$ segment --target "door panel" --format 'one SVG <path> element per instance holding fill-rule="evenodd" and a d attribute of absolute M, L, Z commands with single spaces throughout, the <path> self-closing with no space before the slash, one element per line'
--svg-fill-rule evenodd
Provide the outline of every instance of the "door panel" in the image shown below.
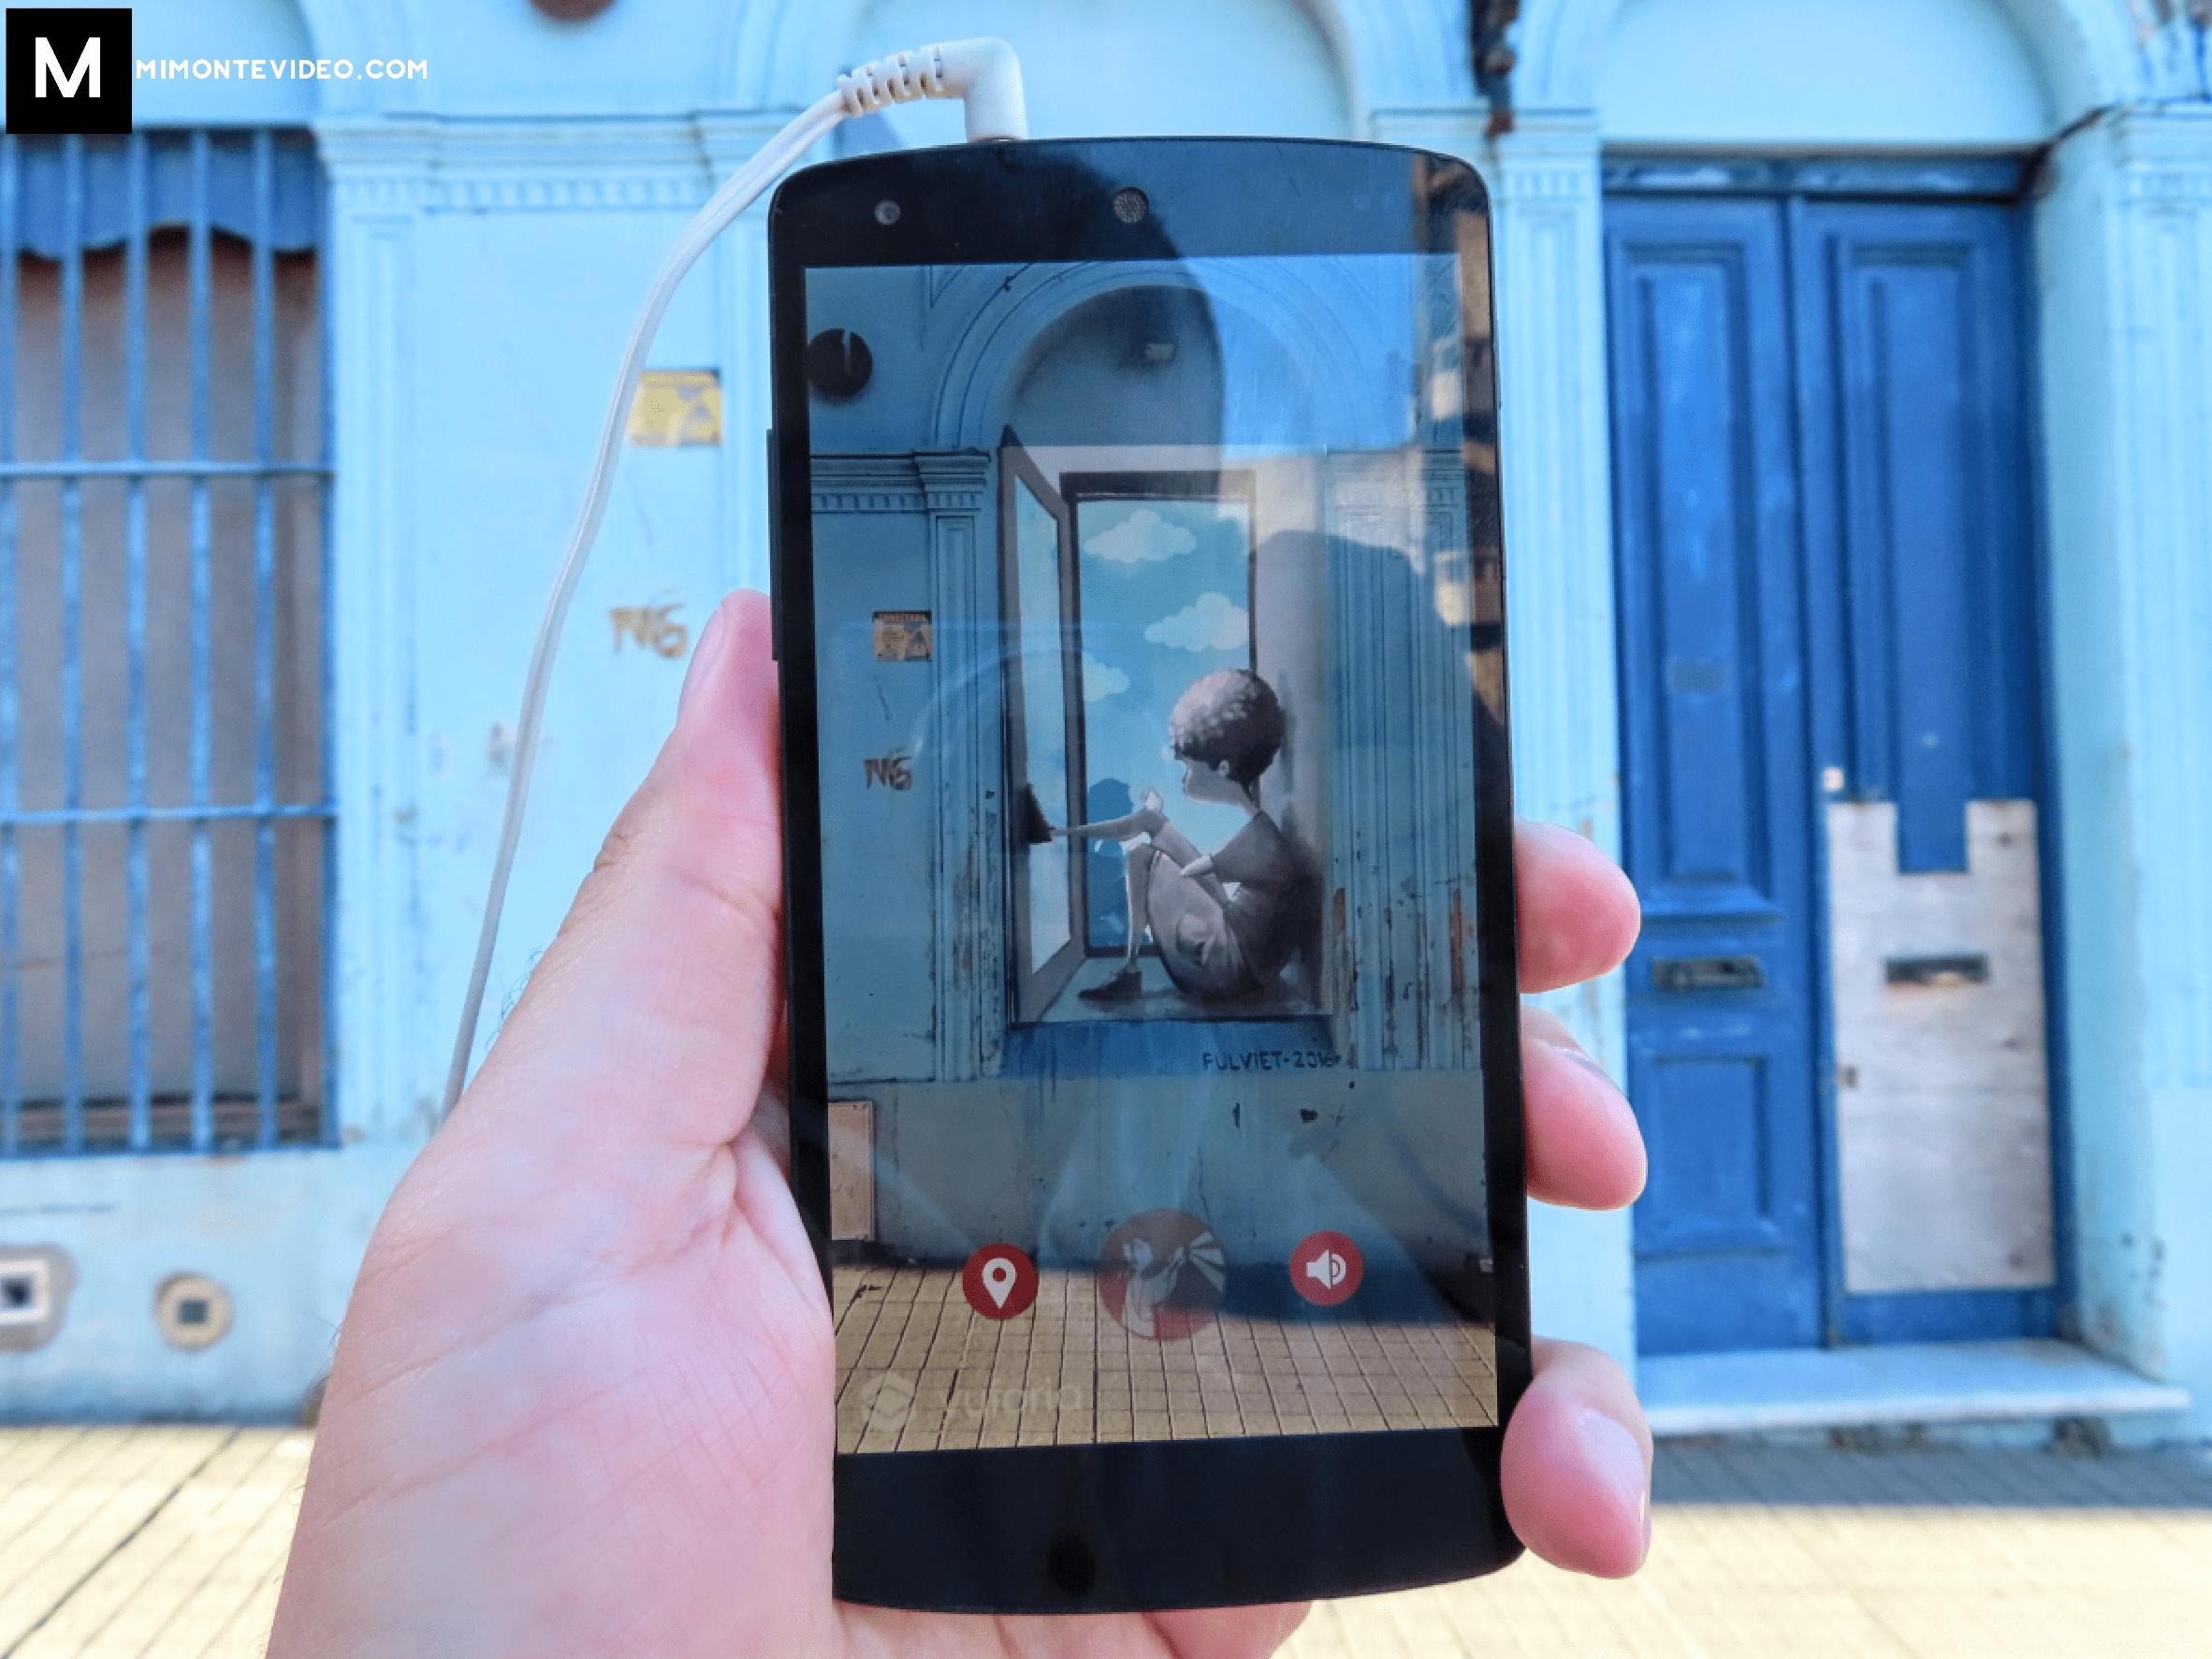
<path fill-rule="evenodd" d="M 1652 1186 L 1668 1193 L 1669 1203 L 1648 1215 L 1638 1240 L 1648 1253 L 1765 1250 L 1782 1244 L 1786 1197 L 1775 1189 L 1771 1137 L 1770 1071 L 1761 1056 L 1744 1054 L 1724 1033 L 1708 1053 L 1695 1033 L 1680 1034 L 1663 1051 L 1654 1046 L 1640 1053 L 1643 1087 L 1637 1099 L 1652 1127 L 1649 1146 Z"/>
<path fill-rule="evenodd" d="M 2031 797 L 2038 792 L 2040 733 L 2024 335 L 2015 215 L 2002 206 L 1826 202 L 1795 207 L 1796 304 L 1806 453 L 1806 532 L 1819 678 L 1841 687 L 1820 747 L 1843 767 L 1851 797 L 1897 801 L 1901 871 L 1965 870 L 1968 801 Z"/>
<path fill-rule="evenodd" d="M 1653 1150 L 1652 1180 L 1636 1216 L 1640 1346 L 1656 1353 L 1811 1344 L 1821 1333 L 1808 877 L 1809 789 L 1783 214 L 1779 204 L 1740 200 L 1681 203 L 1626 199 L 1608 207 L 1608 252 L 1628 868 L 1646 898 L 1646 928 L 1628 970 L 1630 1088 Z"/>

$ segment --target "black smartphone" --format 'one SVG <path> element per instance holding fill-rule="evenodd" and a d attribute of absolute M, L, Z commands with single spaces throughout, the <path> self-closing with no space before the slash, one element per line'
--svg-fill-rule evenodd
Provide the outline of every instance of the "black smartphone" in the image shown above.
<path fill-rule="evenodd" d="M 776 613 L 783 691 L 793 1173 L 837 1317 L 836 1591 L 858 1602 L 963 1610 L 1090 1611 L 1274 1601 L 1419 1584 L 1493 1569 L 1519 1552 L 1498 1494 L 1502 1433 L 1530 1370 L 1490 231 L 1483 187 L 1460 159 L 1359 143 L 1204 138 L 1016 143 L 868 155 L 794 174 L 771 205 Z"/>

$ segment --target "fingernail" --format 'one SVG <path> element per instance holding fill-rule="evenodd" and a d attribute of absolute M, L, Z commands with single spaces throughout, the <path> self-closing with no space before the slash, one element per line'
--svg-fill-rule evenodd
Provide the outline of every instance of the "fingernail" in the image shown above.
<path fill-rule="evenodd" d="M 1651 1533 L 1649 1476 L 1640 1441 L 1628 1428 L 1598 1410 L 1584 1410 L 1578 1423 L 1578 1433 L 1587 1461 L 1608 1485 L 1615 1489 L 1621 1502 L 1636 1512 L 1644 1552 L 1648 1551 Z"/>
<path fill-rule="evenodd" d="M 728 632 L 725 617 L 726 604 L 717 606 L 702 632 L 691 656 L 679 695 L 679 719 L 693 701 L 696 688 L 709 677 L 725 647 Z"/>

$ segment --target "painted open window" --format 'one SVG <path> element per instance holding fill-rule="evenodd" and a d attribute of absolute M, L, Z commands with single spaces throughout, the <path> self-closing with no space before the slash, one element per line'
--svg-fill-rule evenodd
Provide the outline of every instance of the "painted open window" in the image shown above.
<path fill-rule="evenodd" d="M 1133 810 L 1147 789 L 1173 799 L 1172 780 L 1183 765 L 1167 743 L 1161 717 L 1186 687 L 1207 673 L 1255 668 L 1252 610 L 1254 480 L 1249 472 L 1067 473 L 1061 483 L 1074 513 L 1079 575 L 1084 736 L 1084 819 L 1107 820 Z M 1093 840 L 1089 846 L 1085 954 L 1112 957 L 1122 953 L 1131 935 L 1128 901 L 1118 848 Z M 1176 817 L 1201 847 L 1223 844 L 1244 826 L 1241 813 L 1221 802 L 1181 802 Z"/>
<path fill-rule="evenodd" d="M 1259 672 L 1259 473 L 1247 467 L 1113 467 L 1106 446 L 1028 449 L 1010 433 L 1000 455 L 1008 793 L 1014 806 L 1009 955 L 1014 1024 L 1278 1017 L 1310 1013 L 1319 862 L 1288 808 L 1283 755 L 1291 718 L 1285 692 Z M 1293 659 L 1316 654 L 1310 606 L 1302 604 L 1304 644 L 1286 633 L 1271 650 L 1302 688 L 1308 676 Z"/>

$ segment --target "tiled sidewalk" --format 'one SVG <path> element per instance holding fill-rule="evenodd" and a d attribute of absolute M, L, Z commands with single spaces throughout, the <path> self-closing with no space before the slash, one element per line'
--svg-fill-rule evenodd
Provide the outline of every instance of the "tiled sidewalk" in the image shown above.
<path fill-rule="evenodd" d="M 2173 1454 L 2080 1459 L 2036 1451 L 1918 1449 L 1870 1453 L 1693 1443 L 1661 1448 L 1652 1555 L 1643 1574 L 1624 1583 L 1594 1583 L 1533 1564 L 1458 1587 L 1320 1607 L 1286 1652 L 1297 1659 L 1489 1659 L 1492 1655 L 1715 1659 L 2197 1659 L 2212 1654 L 2212 1461 Z"/>
<path fill-rule="evenodd" d="M 61 1655 L 157 1655 L 167 1659 L 261 1654 L 312 1438 L 305 1431 L 159 1427 L 0 1430 L 0 1654 L 9 1659 L 52 1659 Z"/>
<path fill-rule="evenodd" d="M 2212 1652 L 2212 1462 L 2176 1454 L 2080 1459 L 2030 1451 L 1905 1450 L 1875 1453 L 1693 1444 L 1662 1451 L 1653 1559 L 1642 1577 L 1621 1585 L 1582 1581 L 1533 1563 L 1473 1584 L 1320 1606 L 1287 1652 L 1296 1659 L 1489 1659 L 1489 1655 L 1660 1655 L 1699 1659 L 1869 1659 L 2051 1655 L 2051 1659 L 2198 1659 Z M 0 1657 L 245 1659 L 260 1654 L 310 1442 L 305 1432 L 207 1428 L 81 1429 L 0 1430 Z"/>

